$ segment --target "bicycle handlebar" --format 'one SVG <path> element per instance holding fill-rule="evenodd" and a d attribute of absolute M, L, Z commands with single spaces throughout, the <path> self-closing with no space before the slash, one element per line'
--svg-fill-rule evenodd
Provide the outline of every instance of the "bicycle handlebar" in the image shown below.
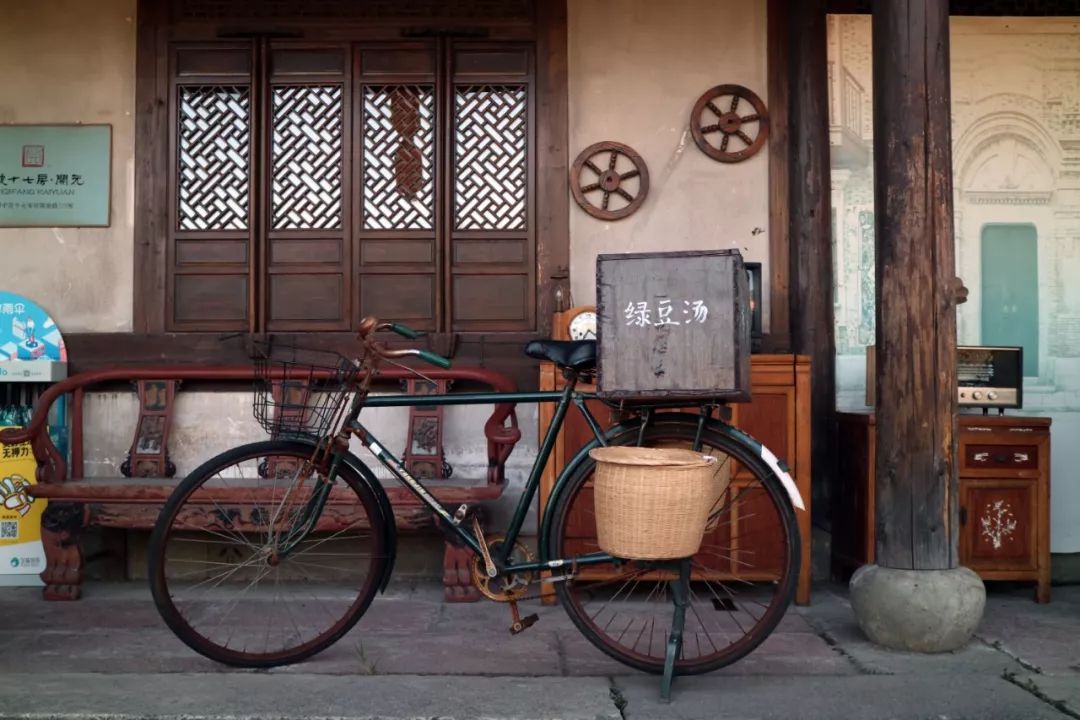
<path fill-rule="evenodd" d="M 429 364 L 448 370 L 452 364 L 450 360 L 428 350 L 414 349 L 389 350 L 382 344 L 375 341 L 373 337 L 374 332 L 388 330 L 408 339 L 418 339 L 422 334 L 400 323 L 384 323 L 369 315 L 361 321 L 359 333 L 359 337 L 366 347 L 381 357 L 393 359 L 410 356 L 414 356 Z"/>
<path fill-rule="evenodd" d="M 399 335 L 409 339 L 418 339 L 422 334 L 400 323 L 389 323 L 389 329 Z"/>
<path fill-rule="evenodd" d="M 442 356 L 426 350 L 419 350 L 417 353 L 417 357 L 430 364 L 445 369 L 450 369 L 451 365 L 451 361 L 449 359 Z"/>

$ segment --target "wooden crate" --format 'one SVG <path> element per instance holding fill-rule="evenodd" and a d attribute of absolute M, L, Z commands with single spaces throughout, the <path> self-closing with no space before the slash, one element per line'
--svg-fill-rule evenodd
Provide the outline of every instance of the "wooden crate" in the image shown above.
<path fill-rule="evenodd" d="M 597 262 L 598 394 L 609 398 L 711 397 L 732 400 L 750 399 L 750 304 L 746 270 L 738 250 L 698 251 L 599 255 Z"/>

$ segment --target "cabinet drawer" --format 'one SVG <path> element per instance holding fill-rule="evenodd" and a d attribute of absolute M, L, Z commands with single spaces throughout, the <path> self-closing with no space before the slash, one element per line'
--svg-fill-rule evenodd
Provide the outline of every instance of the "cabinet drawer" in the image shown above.
<path fill-rule="evenodd" d="M 962 461 L 964 470 L 1025 470 L 1038 471 L 1039 449 L 1035 444 L 971 444 L 963 444 Z"/>

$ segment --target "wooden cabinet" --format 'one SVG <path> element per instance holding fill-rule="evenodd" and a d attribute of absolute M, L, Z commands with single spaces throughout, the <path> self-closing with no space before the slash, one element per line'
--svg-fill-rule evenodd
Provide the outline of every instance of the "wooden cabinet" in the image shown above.
<path fill-rule="evenodd" d="M 1050 593 L 1049 532 L 1050 422 L 1048 418 L 961 415 L 959 422 L 958 455 L 960 517 L 959 550 L 961 564 L 975 570 L 985 580 L 1035 580 L 1037 602 L 1049 602 Z M 863 564 L 874 562 L 874 477 L 876 424 L 871 413 L 838 413 L 840 456 L 839 468 L 839 513 L 834 523 L 833 558 L 836 570 L 846 573 Z"/>
<path fill-rule="evenodd" d="M 753 355 L 751 365 L 751 402 L 730 405 L 731 422 L 762 442 L 779 457 L 787 462 L 806 505 L 806 511 L 797 512 L 801 538 L 801 568 L 796 597 L 798 604 L 809 604 L 811 576 L 810 549 L 810 367 L 808 358 L 790 355 Z M 593 435 L 579 412 L 570 409 L 540 485 L 539 510 L 541 517 L 555 480 L 565 464 Z M 734 526 L 737 536 L 769 536 L 766 525 L 779 522 L 769 503 L 749 492 L 740 498 L 731 523 L 714 531 L 731 533 Z M 768 571 L 768 557 L 781 557 L 779 533 L 773 533 L 777 538 L 776 547 L 770 548 L 767 543 L 760 543 L 754 547 L 756 570 Z M 739 575 L 737 556 L 702 561 L 712 570 L 728 577 Z M 559 389 L 562 385 L 561 375 L 551 363 L 541 363 L 540 388 L 546 390 Z M 616 421 L 611 408 L 600 401 L 589 401 L 589 409 L 603 427 Z M 596 548 L 590 519 L 581 523 L 579 543 L 575 549 L 585 553 Z M 541 439 L 550 425 L 555 405 L 548 403 L 540 405 L 539 430 Z M 741 474 L 737 469 L 732 483 L 738 486 Z"/>

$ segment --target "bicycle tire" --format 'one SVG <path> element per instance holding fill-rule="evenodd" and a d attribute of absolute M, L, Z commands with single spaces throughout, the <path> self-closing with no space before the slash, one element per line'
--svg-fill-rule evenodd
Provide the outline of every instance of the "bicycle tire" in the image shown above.
<path fill-rule="evenodd" d="M 743 478 L 737 481 L 745 489 L 757 480 L 774 512 L 782 536 L 772 549 L 783 549 L 767 606 L 759 617 L 738 604 L 729 587 L 709 587 L 712 597 L 707 597 L 718 613 L 727 612 L 742 636 L 718 649 L 694 598 L 687 615 L 687 634 L 684 638 L 683 655 L 676 662 L 676 672 L 681 675 L 706 673 L 737 661 L 759 646 L 779 624 L 795 593 L 800 565 L 799 530 L 791 501 L 777 475 L 761 457 L 761 445 L 738 431 L 723 431 L 710 421 L 701 436 L 703 452 L 720 452 L 735 459 L 743 468 Z M 666 624 L 657 624 L 655 614 L 648 630 L 648 651 L 641 651 L 647 623 L 637 605 L 627 610 L 627 626 L 612 617 L 603 622 L 605 608 L 613 602 L 614 596 L 592 615 L 583 600 L 588 591 L 597 594 L 597 589 L 612 581 L 589 582 L 588 577 L 598 577 L 597 571 L 586 569 L 573 579 L 556 583 L 556 594 L 573 623 L 594 646 L 619 662 L 645 672 L 662 673 L 664 666 L 664 642 L 670 628 L 671 602 L 666 601 Z M 580 493 L 594 472 L 595 462 L 588 458 L 576 470 L 554 506 L 547 544 L 552 558 L 565 558 L 600 548 L 582 539 L 582 522 L 592 501 Z M 666 419 L 661 415 L 653 420 L 643 435 L 643 446 L 692 445 L 697 433 L 697 418 Z M 654 582 L 654 589 L 644 598 L 646 603 L 655 595 L 664 605 L 666 589 L 656 590 L 665 580 L 647 580 L 649 574 L 640 569 L 616 576 L 615 584 L 626 578 L 616 593 L 617 597 L 633 579 L 624 602 L 629 603 L 636 592 L 638 597 L 649 587 L 638 588 L 644 582 Z M 636 445 L 640 436 L 635 428 L 612 439 L 610 445 Z M 691 658 L 693 637 L 700 652 L 703 629 L 715 652 L 705 652 Z M 700 559 L 708 550 L 706 543 L 695 559 L 695 570 L 709 572 Z M 747 615 L 755 621 L 747 632 L 736 618 Z M 743 494 L 732 497 L 731 508 L 744 499 Z M 760 498 L 746 495 L 745 502 L 757 501 L 760 513 Z M 622 638 L 634 638 L 634 645 L 628 647 Z M 739 558 L 747 557 L 747 550 L 737 551 Z M 637 630 L 636 616 L 641 618 L 641 630 Z M 750 576 L 749 568 L 741 568 L 743 575 Z M 695 621 L 701 630 L 691 633 Z M 707 585 L 718 581 L 699 580 Z M 608 575 L 617 568 L 611 564 Z M 657 615 L 665 617 L 662 607 Z"/>
<path fill-rule="evenodd" d="M 228 506 L 213 501 L 214 508 L 206 510 L 206 501 L 192 498 L 203 487 L 208 494 L 245 487 L 240 481 L 274 483 L 271 494 L 278 492 L 280 477 L 265 479 L 266 468 L 259 460 L 273 459 L 275 469 L 281 462 L 301 463 L 312 456 L 313 445 L 292 440 L 271 440 L 235 447 L 205 462 L 178 485 L 161 511 L 149 543 L 149 576 L 154 603 L 166 624 L 188 647 L 217 662 L 240 667 L 263 668 L 299 662 L 329 647 L 356 625 L 377 593 L 387 560 L 385 530 L 377 496 L 354 470 L 342 462 L 336 477 L 347 487 L 338 498 L 356 502 L 354 509 L 341 511 L 332 519 L 324 506 L 319 522 L 348 523 L 327 538 L 304 535 L 293 555 L 264 564 L 273 570 L 263 570 L 263 560 L 254 561 L 257 545 L 246 538 L 267 532 L 267 547 L 275 517 L 281 516 L 282 508 L 256 504 L 254 492 L 246 526 L 241 509 L 239 524 Z M 363 575 L 356 582 L 355 593 L 340 593 L 338 579 L 317 592 L 311 579 L 286 579 L 287 590 L 297 589 L 304 593 L 300 600 L 286 598 L 280 620 L 288 619 L 292 627 L 280 631 L 282 647 L 259 651 L 229 646 L 233 636 L 250 625 L 257 609 L 266 605 L 265 593 L 250 593 L 254 584 L 274 573 L 276 604 L 282 593 L 282 569 L 292 560 L 292 573 L 323 576 L 341 570 L 328 563 L 351 567 L 338 560 L 324 560 L 330 547 L 314 553 L 328 543 L 345 544 L 370 548 L 366 567 L 350 566 Z M 198 532 L 209 556 L 212 549 L 224 558 L 247 553 L 249 560 L 236 560 L 238 566 L 216 584 L 202 590 L 204 596 L 238 576 L 256 573 L 256 579 L 239 592 L 221 624 L 230 633 L 224 643 L 183 611 L 198 608 L 199 601 L 211 609 L 216 601 L 208 597 L 178 603 L 178 594 L 184 587 L 178 576 L 191 575 L 189 570 L 178 573 L 173 562 L 179 554 L 181 563 L 196 563 L 200 561 L 183 558 L 187 547 L 176 548 L 179 542 L 193 542 L 187 535 Z M 331 617 L 329 626 L 303 640 L 305 621 L 318 621 L 314 613 L 297 617 L 297 613 L 318 607 Z M 252 466 L 260 478 L 255 480 L 222 472 Z M 223 573 L 220 560 L 206 560 L 207 572 Z M 343 605 L 340 616 L 326 610 L 330 602 Z M 275 623 L 267 621 L 265 638 L 268 645 Z M 245 602 L 244 612 L 234 614 L 240 603 Z M 260 530 L 258 523 L 264 518 L 270 518 Z M 211 488 L 206 484 L 217 477 L 217 483 Z"/>

